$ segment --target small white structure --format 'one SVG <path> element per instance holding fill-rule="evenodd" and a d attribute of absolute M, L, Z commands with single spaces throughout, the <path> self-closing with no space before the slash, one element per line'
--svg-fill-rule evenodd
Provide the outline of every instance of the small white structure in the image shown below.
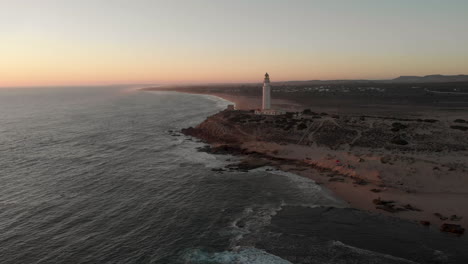
<path fill-rule="evenodd" d="M 258 115 L 281 115 L 286 114 L 286 112 L 281 110 L 269 109 L 261 110 L 263 109 L 256 109 L 254 113 Z"/>
<path fill-rule="evenodd" d="M 236 110 L 235 105 L 234 104 L 231 104 L 227 105 L 226 111 L 227 110 L 228 111 L 232 111 Z"/>
<path fill-rule="evenodd" d="M 284 111 L 272 109 L 271 108 L 271 89 L 269 75 L 267 72 L 265 75 L 263 86 L 262 108 L 263 109 L 259 109 L 255 110 L 255 114 L 260 115 L 281 115 L 287 113 Z"/>

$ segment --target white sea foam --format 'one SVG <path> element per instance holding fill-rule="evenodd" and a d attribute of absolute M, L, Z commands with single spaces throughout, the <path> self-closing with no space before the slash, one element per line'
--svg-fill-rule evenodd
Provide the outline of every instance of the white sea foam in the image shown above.
<path fill-rule="evenodd" d="M 271 218 L 280 210 L 284 203 L 281 203 L 278 207 L 270 206 L 260 206 L 254 205 L 250 207 L 245 208 L 244 210 L 231 224 L 228 231 L 233 237 L 230 242 L 230 248 L 234 249 L 238 248 L 238 242 L 243 239 L 244 235 L 259 232 L 264 229 L 263 228 L 271 223 Z"/>
<path fill-rule="evenodd" d="M 331 245 L 330 246 L 334 249 L 336 249 L 343 253 L 347 251 L 350 251 L 358 255 L 367 257 L 369 259 L 379 259 L 379 262 L 369 262 L 372 263 L 401 263 L 416 264 L 416 262 L 386 254 L 376 252 L 359 248 L 348 245 L 340 241 L 331 241 Z"/>
<path fill-rule="evenodd" d="M 262 250 L 254 248 L 247 248 L 236 251 L 226 251 L 222 252 L 210 253 L 204 252 L 200 250 L 194 250 L 188 253 L 184 258 L 185 263 L 192 264 L 201 263 L 240 264 L 290 264 L 292 263 L 279 257 L 268 253 Z"/>
<path fill-rule="evenodd" d="M 207 99 L 212 101 L 216 102 L 216 106 L 220 109 L 222 110 L 227 108 L 227 106 L 231 104 L 235 105 L 235 103 L 227 100 L 223 98 L 217 96 L 209 95 L 200 95 L 198 96 L 202 96 Z"/>
<path fill-rule="evenodd" d="M 214 102 L 216 103 L 216 107 L 218 110 L 222 110 L 226 109 L 228 105 L 233 104 L 235 105 L 235 103 L 222 98 L 217 96 L 212 95 L 200 94 L 190 94 L 190 96 L 199 96 Z M 171 94 L 177 94 L 180 92 L 174 91 L 145 91 L 145 92 L 154 94 L 158 95 Z"/>
<path fill-rule="evenodd" d="M 330 191 L 319 186 L 316 182 L 311 179 L 289 172 L 278 170 L 271 167 L 263 167 L 255 170 L 259 171 L 264 171 L 270 174 L 282 176 L 288 179 L 288 181 L 292 183 L 294 187 L 298 192 L 298 195 L 302 193 L 304 203 L 295 203 L 285 202 L 284 205 L 292 205 L 312 207 L 323 206 L 330 206 L 342 208 L 349 206 L 344 201 L 333 195 Z"/>
<path fill-rule="evenodd" d="M 187 162 L 197 164 L 201 164 L 208 168 L 222 168 L 228 164 L 228 162 L 235 162 L 239 160 L 239 158 L 234 156 L 228 155 L 214 155 L 198 150 L 197 148 L 205 146 L 205 144 L 196 141 L 190 140 L 189 141 L 187 136 L 183 136 L 178 138 L 178 139 L 182 140 L 183 145 L 179 147 L 173 149 L 172 152 L 177 153 L 178 156 L 182 158 Z"/>

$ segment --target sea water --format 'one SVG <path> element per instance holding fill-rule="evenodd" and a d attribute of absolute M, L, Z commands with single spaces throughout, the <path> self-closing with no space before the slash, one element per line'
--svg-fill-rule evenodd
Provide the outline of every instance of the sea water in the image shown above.
<path fill-rule="evenodd" d="M 346 204 L 312 181 L 289 173 L 259 169 L 248 172 L 217 172 L 210 169 L 225 166 L 228 158 L 196 151 L 205 144 L 177 133 L 180 129 L 196 125 L 209 116 L 225 108 L 230 103 L 216 97 L 168 92 L 148 92 L 119 87 L 64 87 L 49 88 L 0 89 L 0 263 L 299 263 L 345 263 L 353 259 L 379 263 L 409 263 L 406 259 L 380 252 L 359 249 L 349 253 L 351 247 L 331 238 L 323 238 L 310 233 L 308 242 L 315 248 L 307 251 L 307 259 L 294 255 L 296 251 L 287 249 L 291 241 L 302 241 L 297 237 L 269 227 L 274 216 L 286 206 L 344 208 Z M 331 257 L 323 252 L 342 252 Z M 283 236 L 285 249 L 280 251 Z M 315 225 L 305 218 L 304 222 Z"/>

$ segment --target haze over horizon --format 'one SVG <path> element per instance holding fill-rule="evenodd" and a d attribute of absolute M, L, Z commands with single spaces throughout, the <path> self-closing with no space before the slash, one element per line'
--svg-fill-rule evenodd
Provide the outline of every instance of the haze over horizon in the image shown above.
<path fill-rule="evenodd" d="M 265 70 L 271 73 L 273 81 L 328 79 L 390 79 L 403 75 L 421 75 L 440 74 L 455 75 L 468 73 L 468 34 L 464 34 L 468 20 L 468 1 L 450 0 L 450 4 L 440 1 L 345 1 L 255 1 L 151 1 L 147 0 L 129 1 L 73 1 L 46 0 L 42 1 L 22 0 L 14 1 L 0 0 L 0 87 L 25 86 L 114 84 L 135 83 L 156 83 L 259 82 Z"/>

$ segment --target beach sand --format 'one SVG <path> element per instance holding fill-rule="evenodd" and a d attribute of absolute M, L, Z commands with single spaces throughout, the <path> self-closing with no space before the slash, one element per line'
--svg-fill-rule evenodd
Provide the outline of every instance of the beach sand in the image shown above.
<path fill-rule="evenodd" d="M 323 147 L 308 147 L 291 144 L 283 145 L 266 142 L 246 142 L 241 147 L 253 151 L 259 152 L 275 158 L 296 160 L 301 161 L 304 165 L 278 163 L 280 169 L 310 178 L 329 189 L 340 198 L 348 202 L 351 207 L 416 221 L 427 221 L 437 227 L 444 223 L 459 224 L 466 228 L 468 227 L 468 182 L 467 171 L 463 169 L 455 170 L 446 166 L 441 166 L 434 171 L 435 162 L 428 157 L 414 155 L 413 159 L 387 152 L 354 154 L 346 151 L 333 150 Z M 395 208 L 401 208 L 405 210 L 397 211 L 378 209 L 379 206 L 374 203 L 375 198 L 386 201 L 394 201 Z M 447 162 L 451 159 L 463 162 L 462 158 L 443 156 L 441 153 L 439 162 Z M 390 161 L 387 163 L 382 163 L 383 156 Z M 453 216 L 457 216 L 453 221 L 449 220 Z M 406 210 L 405 206 L 412 209 Z"/>

